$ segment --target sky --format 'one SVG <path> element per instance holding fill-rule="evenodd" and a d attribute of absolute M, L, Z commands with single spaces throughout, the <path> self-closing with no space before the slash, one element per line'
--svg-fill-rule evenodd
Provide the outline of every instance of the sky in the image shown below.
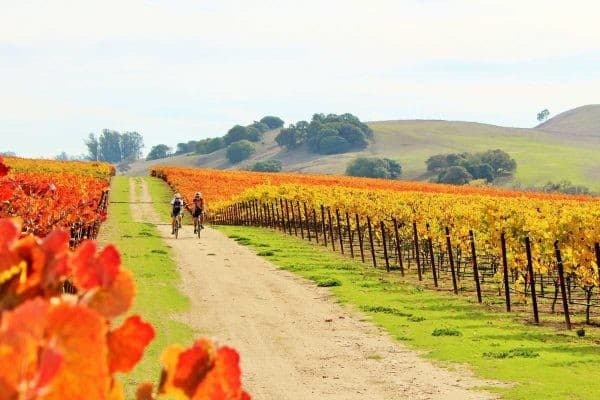
<path fill-rule="evenodd" d="M 364 121 L 403 119 L 442 119 L 475 121 L 515 127 L 533 127 L 538 112 L 547 107 L 552 115 L 582 105 L 600 103 L 600 4 L 596 1 L 344 0 L 215 1 L 167 0 L 39 0 L 0 0 L 0 151 L 13 151 L 25 157 L 51 157 L 63 151 L 73 155 L 85 153 L 84 140 L 89 133 L 99 134 L 103 128 L 142 133 L 147 151 L 160 142 L 168 145 L 222 135 L 234 124 L 246 125 L 266 115 L 277 115 L 289 123 L 309 118 L 315 113 L 353 113 Z"/>

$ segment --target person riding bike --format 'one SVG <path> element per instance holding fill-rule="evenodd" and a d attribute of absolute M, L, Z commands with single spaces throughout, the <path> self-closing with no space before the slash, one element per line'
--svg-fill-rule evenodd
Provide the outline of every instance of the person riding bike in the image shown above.
<path fill-rule="evenodd" d="M 186 205 L 179 193 L 176 193 L 171 201 L 172 209 L 171 218 L 172 216 L 172 234 L 176 233 L 175 232 L 175 223 L 180 223 L 181 215 L 182 217 L 183 207 Z"/>
<path fill-rule="evenodd" d="M 204 200 L 201 192 L 196 192 L 194 196 L 193 202 L 192 215 L 194 223 L 194 233 L 197 233 L 198 229 L 204 229 L 202 222 L 202 217 L 204 210 Z"/>

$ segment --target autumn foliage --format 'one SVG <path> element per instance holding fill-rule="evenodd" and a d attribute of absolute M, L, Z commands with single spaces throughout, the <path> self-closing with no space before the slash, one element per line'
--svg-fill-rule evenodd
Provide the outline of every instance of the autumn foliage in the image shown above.
<path fill-rule="evenodd" d="M 529 236 L 533 243 L 533 264 L 536 273 L 552 274 L 555 267 L 554 242 L 558 241 L 563 256 L 566 273 L 579 285 L 585 288 L 600 286 L 600 275 L 594 251 L 594 244 L 600 241 L 600 202 L 597 198 L 472 187 L 432 184 L 416 182 L 320 175 L 280 174 L 169 167 L 159 167 L 152 171 L 153 175 L 161 177 L 186 196 L 191 196 L 194 191 L 202 190 L 211 214 L 216 215 L 226 207 L 237 202 L 257 200 L 264 204 L 276 204 L 279 199 L 290 200 L 292 204 L 307 203 L 309 215 L 304 215 L 304 209 L 297 207 L 295 211 L 303 220 L 312 219 L 312 208 L 319 210 L 321 205 L 331 209 L 369 217 L 375 227 L 382 223 L 391 226 L 393 218 L 399 222 L 400 237 L 412 241 L 412 223 L 417 222 L 419 237 L 430 238 L 440 249 L 445 247 L 445 228 L 449 227 L 454 243 L 460 245 L 466 254 L 469 250 L 469 230 L 474 230 L 480 251 L 499 259 L 501 254 L 500 235 L 505 232 L 510 268 L 524 278 L 527 273 L 524 244 L 524 237 Z M 350 229 L 356 230 L 355 221 L 350 219 Z"/>
<path fill-rule="evenodd" d="M 22 225 L 21 218 L 0 219 L 0 400 L 59 399 L 124 399 L 121 383 L 114 374 L 129 372 L 138 363 L 146 347 L 155 335 L 153 327 L 136 315 L 125 317 L 135 297 L 135 287 L 132 275 L 121 267 L 121 256 L 112 245 L 99 250 L 94 241 L 85 241 L 73 251 L 70 247 L 70 234 L 63 230 L 53 230 L 44 239 L 33 235 Z M 137 392 L 137 399 L 153 399 L 163 396 L 181 399 L 250 399 L 241 389 L 238 353 L 227 347 L 219 347 L 209 340 L 200 340 L 189 349 L 173 346 L 165 350 L 163 357 L 163 376 L 158 385 L 142 383 Z M 2 181 L 0 193 L 11 201 L 16 201 L 11 186 Z M 62 293 L 63 281 L 71 279 L 76 289 L 74 294 Z M 0 158 L 0 180 L 9 170 Z"/>

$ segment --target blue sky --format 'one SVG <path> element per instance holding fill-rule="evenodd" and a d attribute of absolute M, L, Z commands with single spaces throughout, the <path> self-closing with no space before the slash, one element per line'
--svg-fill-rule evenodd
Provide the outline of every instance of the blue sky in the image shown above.
<path fill-rule="evenodd" d="M 52 156 L 64 151 L 73 154 L 84 153 L 83 139 L 91 132 L 99 133 L 101 129 L 136 130 L 144 135 L 147 149 L 160 142 L 174 146 L 177 142 L 222 135 L 235 123 L 247 124 L 267 114 L 278 115 L 288 122 L 309 118 L 314 112 L 352 112 L 364 120 L 427 118 L 476 121 L 520 127 L 533 127 L 536 113 L 547 106 L 552 114 L 585 104 L 600 103 L 600 26 L 597 20 L 600 8 L 595 1 L 548 2 L 544 1 L 406 1 L 398 0 L 210 1 L 73 0 L 31 1 L 0 0 L 0 151 L 12 150 L 23 156 Z"/>

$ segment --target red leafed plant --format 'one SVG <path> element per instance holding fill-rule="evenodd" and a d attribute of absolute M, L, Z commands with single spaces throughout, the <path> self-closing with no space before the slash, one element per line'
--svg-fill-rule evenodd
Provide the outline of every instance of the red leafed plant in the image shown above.
<path fill-rule="evenodd" d="M 62 231 L 54 231 L 44 238 L 23 235 L 21 222 L 16 219 L 0 219 L 0 400 L 51 400 L 100 399 L 115 400 L 124 398 L 122 387 L 114 374 L 129 372 L 139 361 L 146 347 L 154 336 L 154 328 L 138 316 L 127 317 L 119 326 L 115 326 L 115 318 L 123 316 L 131 306 L 135 293 L 133 278 L 129 271 L 121 268 L 121 259 L 117 249 L 110 245 L 99 251 L 94 241 L 85 241 L 73 252 L 69 247 L 69 234 Z M 251 398 L 241 388 L 239 357 L 236 351 L 227 347 L 219 347 L 207 340 L 200 340 L 188 349 L 173 345 L 165 350 L 162 359 L 164 366 L 160 384 L 155 388 L 151 383 L 142 383 L 137 390 L 137 399 L 155 399 L 163 395 L 179 399 L 243 400 Z M 62 287 L 67 280 L 71 281 L 76 289 L 76 294 L 63 294 Z M 0 158 L 0 178 L 8 171 Z"/>

